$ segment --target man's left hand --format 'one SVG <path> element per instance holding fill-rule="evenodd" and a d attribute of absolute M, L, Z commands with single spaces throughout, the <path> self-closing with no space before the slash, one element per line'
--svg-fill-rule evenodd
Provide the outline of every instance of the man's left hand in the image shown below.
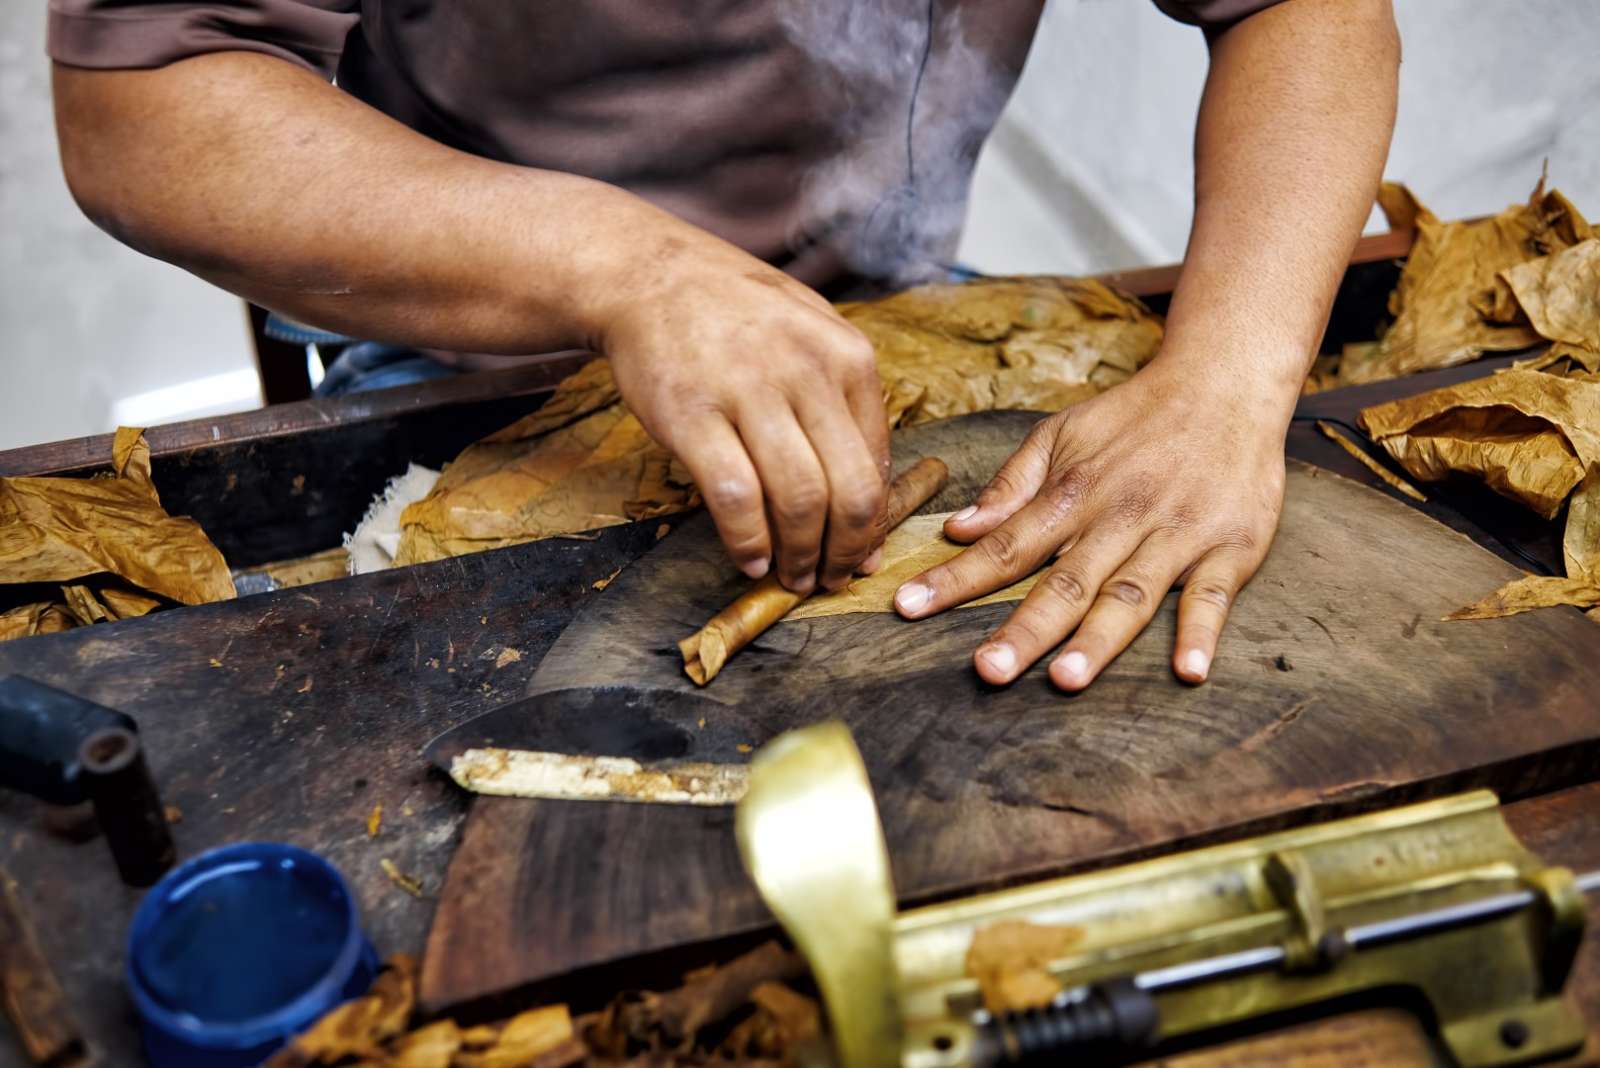
<path fill-rule="evenodd" d="M 1048 671 L 1054 684 L 1072 692 L 1086 687 L 1144 629 L 1173 585 L 1182 585 L 1173 667 L 1178 677 L 1193 684 L 1205 681 L 1233 598 L 1262 563 L 1276 529 L 1284 497 L 1286 406 L 1281 397 L 1254 397 L 1247 384 L 1210 380 L 1189 368 L 1164 366 L 1159 359 L 1128 382 L 1041 421 L 978 497 L 975 505 L 949 518 L 944 530 L 952 540 L 975 543 L 958 555 L 901 586 L 894 601 L 902 617 L 920 619 L 1010 585 L 1056 558 L 1011 616 L 974 654 L 977 671 L 988 683 L 1007 684 L 1070 635 Z"/>

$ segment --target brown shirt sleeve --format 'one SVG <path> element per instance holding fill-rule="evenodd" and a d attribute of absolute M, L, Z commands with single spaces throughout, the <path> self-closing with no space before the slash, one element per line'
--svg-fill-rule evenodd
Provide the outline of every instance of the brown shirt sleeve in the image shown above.
<path fill-rule="evenodd" d="M 50 0 L 46 48 L 54 61 L 70 66 L 105 69 L 154 68 L 200 54 L 225 51 L 250 51 L 279 57 L 332 78 L 347 35 L 359 20 L 359 0 L 214 0 L 210 3 L 164 0 Z"/>
<path fill-rule="evenodd" d="M 1206 28 L 1219 28 L 1270 7 L 1282 0 L 1153 0 L 1157 7 L 1166 14 L 1180 21 Z"/>

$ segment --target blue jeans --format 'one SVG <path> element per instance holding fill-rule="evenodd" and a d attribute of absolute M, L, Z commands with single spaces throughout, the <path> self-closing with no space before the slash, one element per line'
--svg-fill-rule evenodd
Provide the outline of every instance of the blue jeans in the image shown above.
<path fill-rule="evenodd" d="M 388 388 L 454 376 L 458 370 L 439 363 L 420 351 L 406 347 L 377 342 L 363 341 L 354 343 L 345 348 L 327 369 L 323 379 L 314 390 L 314 396 L 329 397 Z"/>

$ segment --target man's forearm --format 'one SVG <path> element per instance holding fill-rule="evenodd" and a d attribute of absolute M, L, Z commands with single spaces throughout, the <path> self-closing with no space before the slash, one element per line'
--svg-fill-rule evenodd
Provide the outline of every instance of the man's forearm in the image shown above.
<path fill-rule="evenodd" d="M 1400 46 L 1388 0 L 1287 0 L 1222 32 L 1211 43 L 1212 61 L 1196 131 L 1196 209 L 1185 265 L 1168 317 L 1169 332 L 1162 359 L 1279 396 L 1284 420 L 1316 351 L 1334 294 L 1381 177 L 1394 119 Z"/>
<path fill-rule="evenodd" d="M 293 65 L 257 54 L 220 52 L 149 71 L 89 71 L 56 67 L 55 92 L 64 168 L 81 205 L 100 224 L 139 250 L 166 259 L 265 306 L 352 335 L 462 351 L 522 353 L 588 346 L 607 300 L 626 290 L 624 247 L 649 260 L 640 246 L 652 230 L 681 224 L 623 191 L 580 177 L 496 163 L 440 146 Z"/>

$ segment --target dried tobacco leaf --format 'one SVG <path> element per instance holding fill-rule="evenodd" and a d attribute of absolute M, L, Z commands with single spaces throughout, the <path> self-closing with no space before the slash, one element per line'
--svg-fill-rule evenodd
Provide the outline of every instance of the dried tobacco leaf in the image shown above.
<path fill-rule="evenodd" d="M 1480 476 L 1499 493 L 1522 502 L 1546 518 L 1554 517 L 1569 492 L 1583 479 L 1586 468 L 1600 462 L 1600 383 L 1527 371 L 1507 371 L 1365 409 L 1359 415 L 1361 426 L 1413 476 L 1424 481 L 1437 481 L 1453 471 Z"/>
<path fill-rule="evenodd" d="M 1577 244 L 1532 261 L 1502 271 L 1499 276 L 1509 289 L 1522 313 L 1540 336 L 1557 343 L 1559 355 L 1577 351 L 1586 368 L 1594 370 L 1593 361 L 1600 356 L 1600 237 L 1592 237 Z"/>
<path fill-rule="evenodd" d="M 1503 272 L 1590 239 L 1590 224 L 1559 191 L 1545 191 L 1543 177 L 1527 202 L 1486 220 L 1442 223 L 1405 188 L 1385 182 L 1378 202 L 1396 229 L 1415 225 L 1416 238 L 1388 307 L 1394 321 L 1372 347 L 1348 351 L 1338 373 L 1341 384 L 1370 382 L 1466 362 L 1486 352 L 1517 349 L 1537 343 L 1540 335 L 1521 313 Z"/>
<path fill-rule="evenodd" d="M 403 1033 L 414 1007 L 416 963 L 409 955 L 398 954 L 387 961 L 366 995 L 340 1005 L 322 1017 L 307 1031 L 299 1035 L 265 1062 L 265 1068 L 304 1068 L 312 1064 L 331 1065 L 348 1058 L 382 1059 L 384 1042 Z"/>
<path fill-rule="evenodd" d="M 583 1036 L 596 1051 L 619 1057 L 638 1051 L 680 1051 L 690 1048 L 701 1029 L 720 1022 L 742 1006 L 762 984 L 801 977 L 807 971 L 803 960 L 777 943 L 767 942 L 721 966 L 704 969 L 686 978 L 685 983 L 677 989 L 661 993 L 648 992 L 620 997 L 586 1027 Z"/>
<path fill-rule="evenodd" d="M 1407 496 L 1420 502 L 1426 502 L 1427 498 L 1418 490 L 1408 482 L 1396 475 L 1374 459 L 1363 449 L 1329 422 L 1317 419 L 1316 426 L 1321 432 L 1387 484 Z"/>
<path fill-rule="evenodd" d="M 1359 421 L 1413 474 L 1420 478 L 1440 478 L 1450 471 L 1476 473 L 1498 492 L 1524 503 L 1547 518 L 1554 518 L 1566 501 L 1569 515 L 1562 544 L 1567 578 L 1533 576 L 1513 581 L 1480 601 L 1444 617 L 1449 620 L 1494 618 L 1552 605 L 1592 606 L 1598 602 L 1593 590 L 1600 581 L 1600 380 L 1516 369 L 1362 411 Z"/>
<path fill-rule="evenodd" d="M 1048 970 L 1048 965 L 1063 956 L 1085 936 L 1082 928 L 1068 925 L 1052 926 L 1035 924 L 1025 920 L 1001 920 L 975 931 L 965 959 L 965 974 L 977 980 L 987 1009 L 995 1013 L 1020 1011 L 1044 1006 L 1062 990 L 1061 984 Z"/>
<path fill-rule="evenodd" d="M 115 575 L 144 592 L 191 605 L 234 597 L 233 582 L 222 557 L 195 521 L 166 514 L 151 480 L 149 448 L 138 428 L 120 428 L 113 445 L 114 477 L 86 479 L 47 477 L 0 477 L 0 584 L 68 582 L 99 574 Z"/>
<path fill-rule="evenodd" d="M 1586 577 L 1570 578 L 1539 576 L 1528 576 L 1510 583 L 1481 600 L 1442 617 L 1447 621 L 1487 619 L 1503 617 L 1538 608 L 1566 605 L 1585 607 L 1600 605 L 1600 580 Z"/>
<path fill-rule="evenodd" d="M 559 1068 L 587 1057 L 587 1049 L 576 1040 L 571 1016 L 566 1005 L 551 1005 L 528 1010 L 512 1018 L 499 1032 L 493 1044 L 481 1050 L 461 1050 L 452 1059 L 452 1068 L 524 1068 L 536 1064 L 544 1068 Z"/>
<path fill-rule="evenodd" d="M 1563 540 L 1564 565 L 1569 578 L 1600 582 L 1600 463 L 1591 466 L 1584 480 L 1568 502 L 1568 517 Z"/>
<path fill-rule="evenodd" d="M 384 1062 L 386 1068 L 449 1068 L 453 1058 L 462 1045 L 461 1031 L 452 1020 L 441 1020 L 404 1035 L 396 1043 Z"/>
<path fill-rule="evenodd" d="M 868 336 L 877 351 L 888 419 L 892 427 L 996 408 L 1060 409 L 1126 378 L 1155 355 L 1162 338 L 1161 320 L 1138 302 L 1091 280 L 1021 278 L 921 287 L 875 302 L 840 305 L 840 312 Z M 445 471 L 429 495 L 403 512 L 396 564 L 415 563 L 687 510 L 699 501 L 686 470 L 650 438 L 623 405 L 607 363 L 597 359 L 561 383 L 544 408 L 466 449 Z"/>
<path fill-rule="evenodd" d="M 0 641 L 42 634 L 58 633 L 78 625 L 77 619 L 64 607 L 55 603 L 43 602 L 24 605 L 0 613 Z"/>
<path fill-rule="evenodd" d="M 749 1000 L 757 1010 L 733 1029 L 718 1049 L 721 1054 L 735 1063 L 745 1064 L 757 1059 L 784 1061 L 803 1044 L 813 1042 L 820 1033 L 821 1011 L 817 1002 L 781 983 L 768 981 L 761 984 L 752 991 Z"/>

